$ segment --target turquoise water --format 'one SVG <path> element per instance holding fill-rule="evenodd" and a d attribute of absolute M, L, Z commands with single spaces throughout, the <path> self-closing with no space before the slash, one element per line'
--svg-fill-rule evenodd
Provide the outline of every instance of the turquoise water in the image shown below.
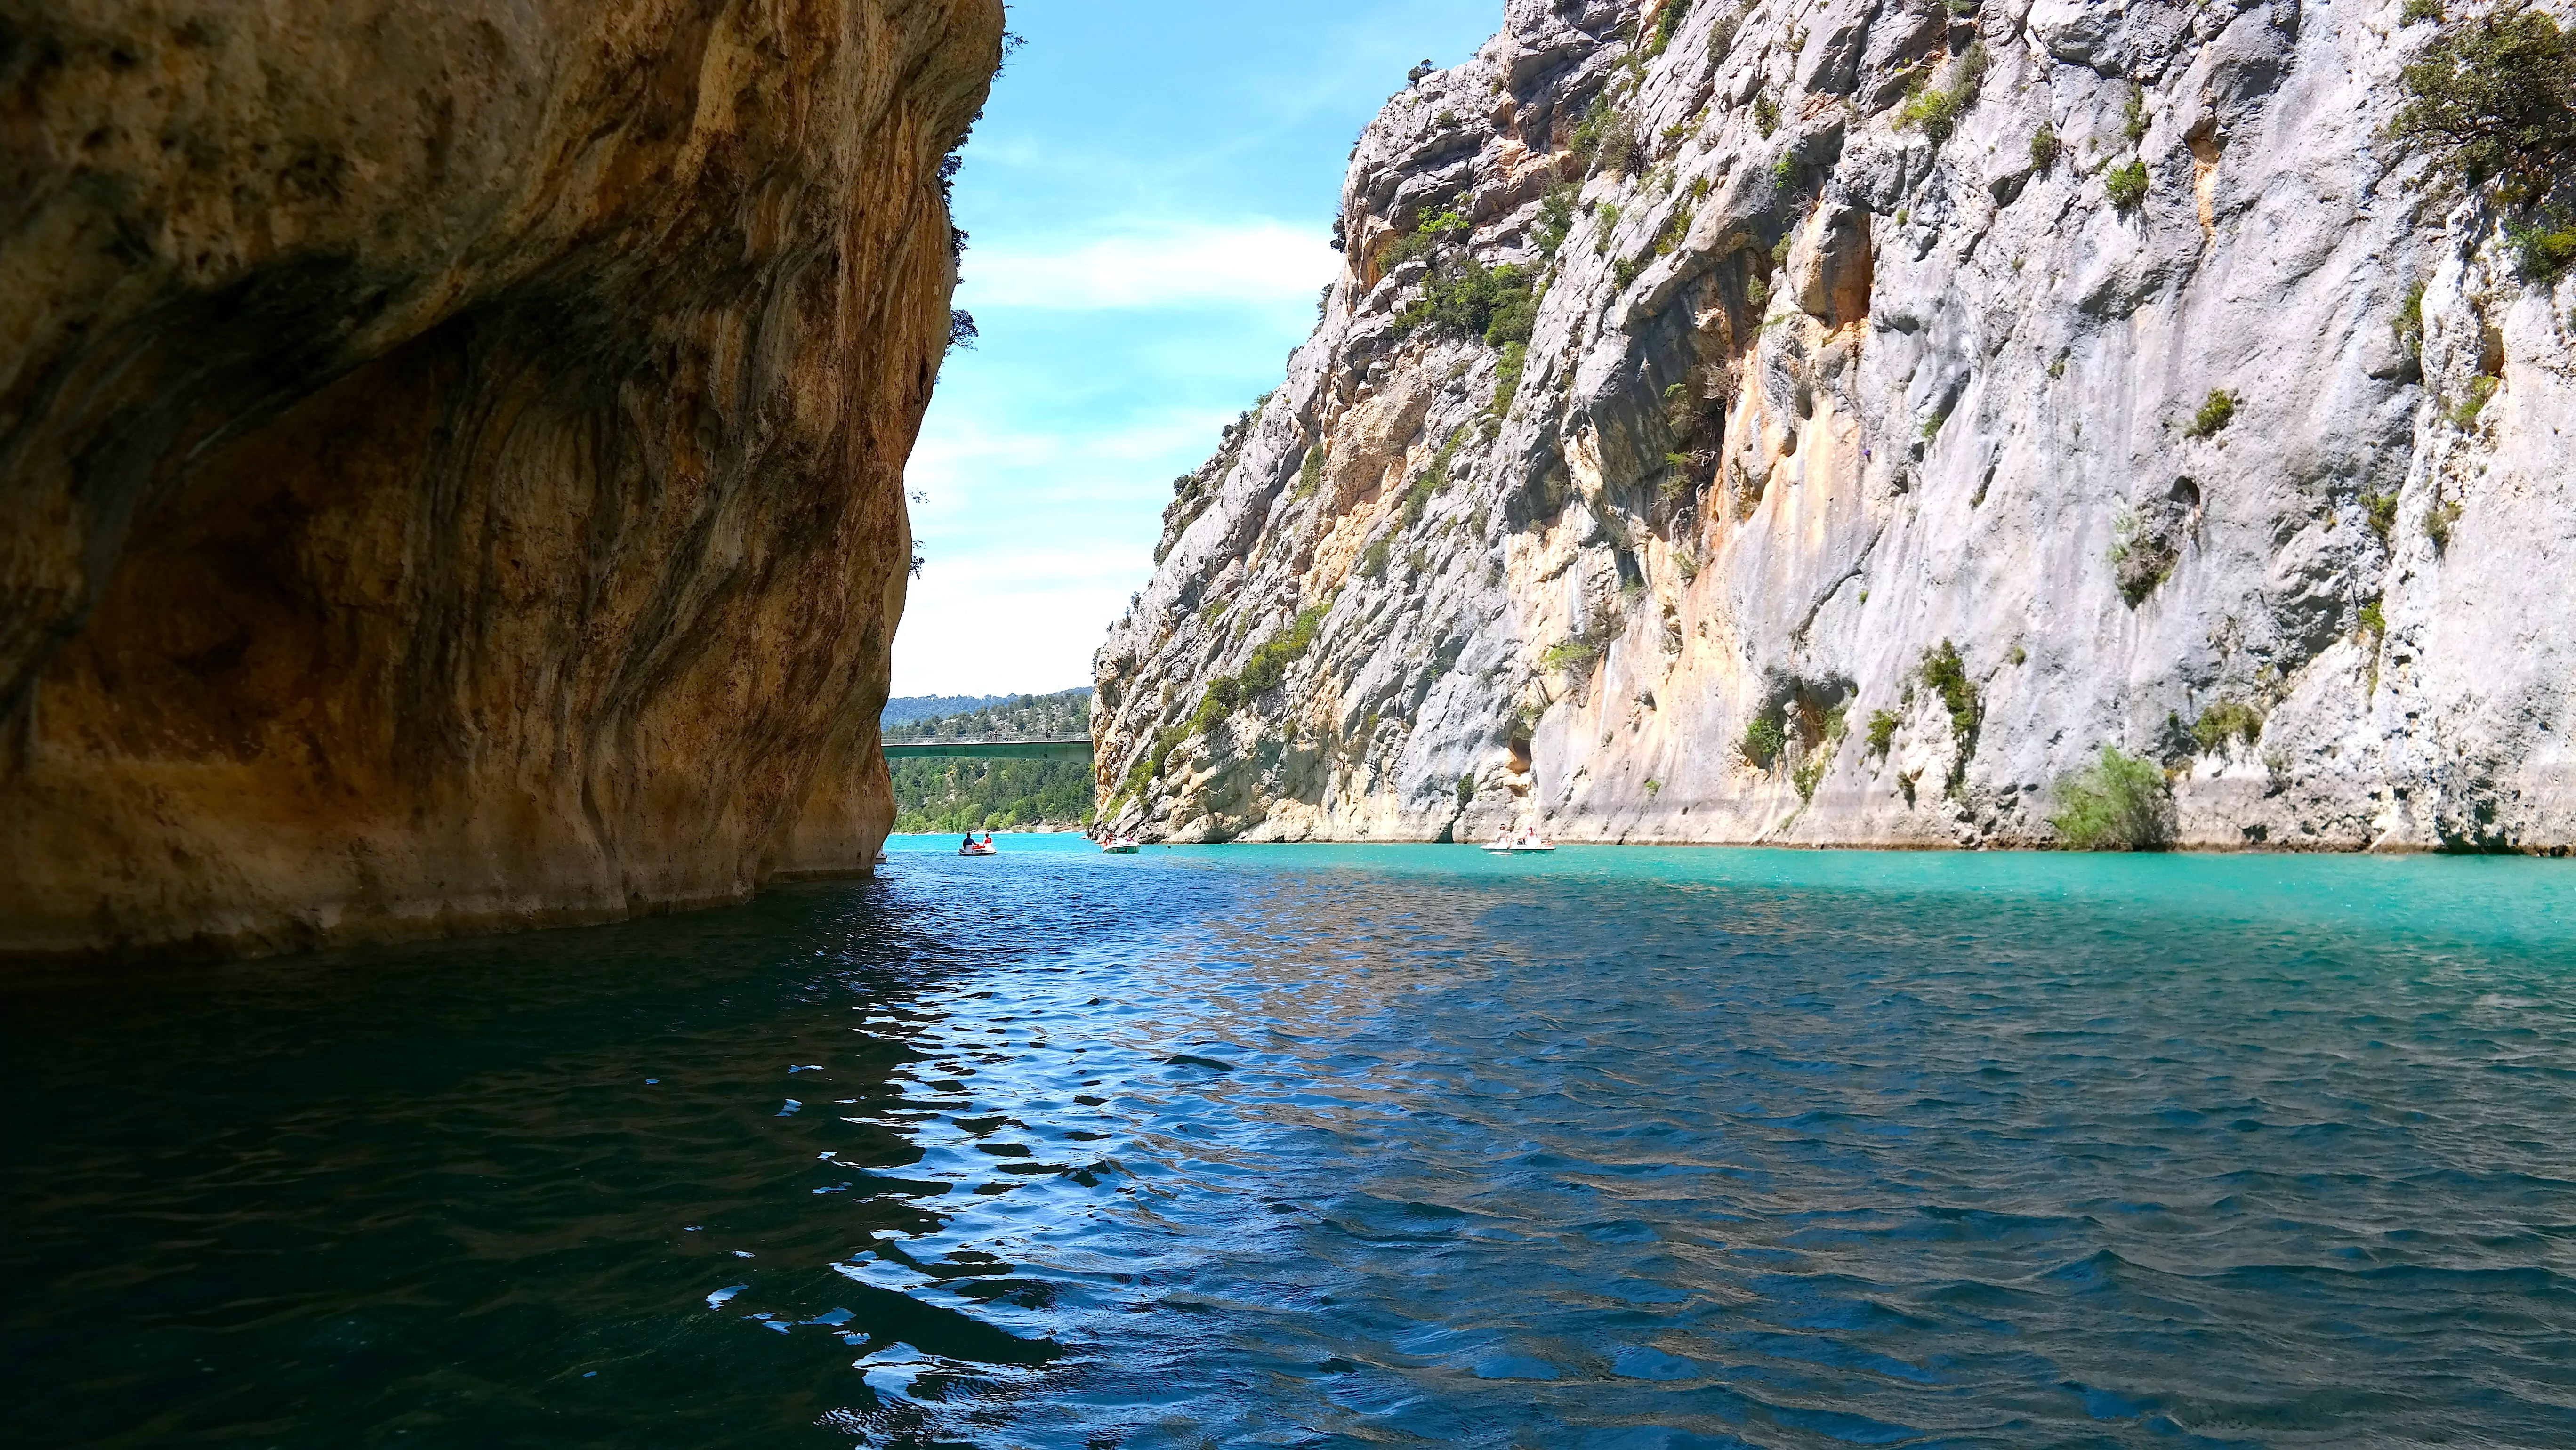
<path fill-rule="evenodd" d="M 744 909 L 625 926 L 8 990 L 10 1232 L 0 1240 L 0 1372 L 27 1445 L 1203 1446 L 2571 1446 L 2576 1435 L 2576 870 L 2526 860 L 1856 854 L 1586 849 L 1500 860 L 1467 848 L 1206 848 L 1104 858 L 1078 838 L 1003 837 L 1001 858 L 962 861 L 941 837 L 901 841 L 879 881 L 785 890 Z"/>

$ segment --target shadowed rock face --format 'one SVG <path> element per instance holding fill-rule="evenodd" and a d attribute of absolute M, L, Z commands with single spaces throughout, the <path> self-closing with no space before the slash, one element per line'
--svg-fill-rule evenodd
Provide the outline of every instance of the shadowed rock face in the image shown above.
<path fill-rule="evenodd" d="M 1569 839 L 1925 845 L 2046 843 L 2057 783 L 2109 743 L 2167 767 L 2185 845 L 2564 850 L 2576 845 L 2576 372 L 2576 274 L 2539 284 L 2518 275 L 2498 217 L 2387 145 L 2401 69 L 2434 33 L 2390 0 L 2108 6 L 2088 0 L 1694 0 L 1510 0 L 1503 32 L 1463 67 L 1420 77 L 1361 137 L 1343 196 L 1347 267 L 1285 381 L 1174 501 L 1152 582 L 1098 655 L 1098 759 L 1119 828 L 1174 839 L 1466 839 L 1527 822 Z M 1545 285 L 1518 373 L 1494 340 L 1402 319 L 1469 261 L 1530 267 Z M 2115 200 L 2114 167 L 2145 182 L 2136 205 Z"/>
<path fill-rule="evenodd" d="M 776 876 L 865 870 L 892 816 L 875 727 L 910 556 L 899 478 L 946 342 L 954 260 L 938 168 L 977 113 L 1000 52 L 998 0 L 447 0 L 359 6 L 314 0 L 0 4 L 0 713 L 0 957 L 263 953 L 331 939 L 541 925 L 739 899 Z"/>

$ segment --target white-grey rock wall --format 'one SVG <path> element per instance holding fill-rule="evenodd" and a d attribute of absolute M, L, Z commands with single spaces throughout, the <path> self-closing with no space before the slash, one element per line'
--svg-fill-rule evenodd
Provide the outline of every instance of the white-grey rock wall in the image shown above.
<path fill-rule="evenodd" d="M 2167 763 L 2185 846 L 2563 849 L 2576 844 L 2576 570 L 2576 276 L 2542 287 L 2518 275 L 2498 216 L 2384 140 L 2402 66 L 2433 30 L 2400 23 L 2401 0 L 2195 4 L 1993 0 L 1966 16 L 1925 0 L 1698 0 L 1660 48 L 1661 10 L 1603 0 L 1511 0 L 1505 30 L 1464 67 L 1428 75 L 1390 103 L 1355 151 L 1344 198 L 1347 269 L 1283 384 L 1174 501 L 1160 569 L 1098 654 L 1101 778 L 1121 827 L 1161 839 L 1472 839 L 1526 823 L 1566 840 L 1925 845 L 2044 843 L 2056 782 L 2110 745 Z M 1398 316 L 1468 257 L 1545 277 L 1520 379 L 1497 399 L 1503 349 Z M 1576 129 L 1601 95 L 1639 143 L 1577 150 Z M 1470 225 L 1388 272 L 1389 248 L 1449 211 Z M 1547 254 L 1548 193 L 1571 185 L 1571 234 Z M 2134 207 L 2114 201 L 2111 173 L 2138 162 L 2147 186 Z M 1919 98 L 1961 95 L 1949 134 Z M 2236 400 L 2223 428 L 2200 422 L 2213 391 Z M 1954 650 L 1965 689 L 1926 668 Z M 2420 282 L 2420 342 L 2400 330 Z"/>

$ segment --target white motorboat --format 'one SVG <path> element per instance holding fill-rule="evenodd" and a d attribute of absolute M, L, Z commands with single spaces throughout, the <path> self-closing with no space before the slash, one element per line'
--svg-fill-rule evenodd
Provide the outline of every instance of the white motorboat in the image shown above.
<path fill-rule="evenodd" d="M 1100 848 L 1104 854 L 1132 855 L 1138 853 L 1141 843 L 1130 839 L 1118 838 L 1103 842 Z"/>

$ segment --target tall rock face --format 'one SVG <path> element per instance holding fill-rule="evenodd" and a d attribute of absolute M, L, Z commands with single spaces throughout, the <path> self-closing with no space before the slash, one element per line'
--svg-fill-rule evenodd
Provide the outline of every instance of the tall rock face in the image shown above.
<path fill-rule="evenodd" d="M 2402 68 L 2435 33 L 2392 0 L 2113 4 L 2082 0 L 1511 1 L 1505 30 L 1464 67 L 1419 78 L 1361 138 L 1343 197 L 1347 268 L 1285 379 L 1174 500 L 1159 571 L 1098 655 L 1100 781 L 1123 828 L 1172 839 L 1474 839 L 1533 822 L 1561 839 L 1937 846 L 2050 842 L 2062 781 L 2110 745 L 2165 767 L 2173 840 L 2196 846 L 2562 849 L 2576 842 L 2576 375 L 2569 342 L 2576 281 L 2526 281 L 2496 215 L 2386 142 Z"/>
<path fill-rule="evenodd" d="M 742 898 L 767 878 L 867 868 L 892 813 L 875 727 L 911 554 L 899 478 L 947 340 L 954 265 L 941 166 L 977 113 L 1000 54 L 999 0 L 389 0 L 24 0 L 0 5 L 0 936 L 0 958 L 262 953 L 330 940 L 570 922 Z"/>

